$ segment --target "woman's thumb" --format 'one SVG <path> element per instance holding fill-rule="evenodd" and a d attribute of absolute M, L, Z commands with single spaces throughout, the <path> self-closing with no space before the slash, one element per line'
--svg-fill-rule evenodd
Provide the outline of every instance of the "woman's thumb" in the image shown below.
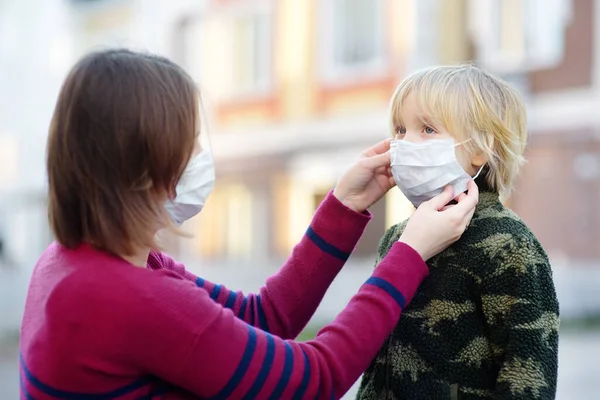
<path fill-rule="evenodd" d="M 440 194 L 434 197 L 427 202 L 432 205 L 435 209 L 439 211 L 443 209 L 454 197 L 454 191 L 451 185 L 447 185 Z"/>

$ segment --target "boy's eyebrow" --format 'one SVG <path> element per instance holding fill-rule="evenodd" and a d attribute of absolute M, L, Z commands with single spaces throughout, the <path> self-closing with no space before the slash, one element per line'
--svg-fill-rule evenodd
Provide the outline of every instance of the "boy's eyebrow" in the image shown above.
<path fill-rule="evenodd" d="M 400 113 L 394 113 L 392 121 L 393 121 L 394 125 L 404 125 L 404 120 L 402 117 Z"/>
<path fill-rule="evenodd" d="M 421 122 L 427 125 L 434 125 L 434 121 L 429 116 L 425 115 L 419 115 L 418 117 Z"/>

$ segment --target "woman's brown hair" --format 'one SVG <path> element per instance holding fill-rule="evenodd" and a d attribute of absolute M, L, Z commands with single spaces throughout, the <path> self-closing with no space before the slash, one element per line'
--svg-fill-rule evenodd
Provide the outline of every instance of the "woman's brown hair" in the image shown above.
<path fill-rule="evenodd" d="M 49 189 L 48 205 L 49 221 L 57 241 L 67 248 L 75 248 L 84 242 L 116 255 L 132 255 L 137 249 L 156 246 L 154 238 L 157 229 L 169 223 L 162 203 L 172 191 L 192 154 L 198 131 L 198 90 L 190 76 L 176 64 L 163 57 L 119 49 L 91 53 L 77 63 L 66 78 L 58 98 L 51 124 L 47 146 L 47 166 Z"/>

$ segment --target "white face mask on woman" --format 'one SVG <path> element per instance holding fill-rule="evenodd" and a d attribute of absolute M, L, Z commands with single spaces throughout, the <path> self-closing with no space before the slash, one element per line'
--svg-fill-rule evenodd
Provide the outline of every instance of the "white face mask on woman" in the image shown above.
<path fill-rule="evenodd" d="M 449 185 L 453 187 L 456 196 L 467 190 L 468 180 L 477 178 L 483 168 L 483 165 L 473 178 L 467 174 L 457 160 L 455 153 L 455 147 L 463 144 L 464 142 L 456 144 L 452 139 L 438 139 L 415 143 L 404 140 L 392 140 L 390 150 L 392 175 L 398 187 L 412 204 L 417 207 L 424 202 L 440 194 L 445 186 Z"/>
<path fill-rule="evenodd" d="M 183 173 L 176 187 L 176 197 L 165 204 L 166 210 L 176 225 L 179 225 L 197 215 L 202 210 L 214 186 L 215 180 L 215 171 L 213 159 L 209 150 L 203 150 L 192 158 Z"/>

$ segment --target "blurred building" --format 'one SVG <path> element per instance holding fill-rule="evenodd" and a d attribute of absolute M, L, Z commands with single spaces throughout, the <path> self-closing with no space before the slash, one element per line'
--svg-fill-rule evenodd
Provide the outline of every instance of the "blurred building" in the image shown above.
<path fill-rule="evenodd" d="M 2 245 L 0 251 L 0 342 L 6 330 L 13 330 L 19 326 L 24 297 L 30 272 L 36 259 L 52 239 L 47 223 L 45 205 L 45 142 L 55 100 L 63 78 L 72 61 L 69 51 L 70 32 L 68 28 L 67 4 L 60 0 L 20 1 L 0 0 L 0 241 Z"/>
<path fill-rule="evenodd" d="M 194 235 L 192 239 L 167 238 L 167 248 L 192 269 L 240 288 L 253 289 L 279 265 L 305 230 L 315 209 L 347 165 L 366 147 L 388 136 L 387 103 L 398 82 L 411 71 L 425 66 L 473 61 L 509 80 L 519 88 L 528 102 L 531 132 L 527 164 L 509 205 L 529 223 L 558 266 L 598 265 L 600 261 L 600 111 L 600 58 L 600 0 L 169 0 L 37 0 L 32 2 L 0 0 L 0 205 L 0 239 L 3 256 L 28 271 L 51 238 L 45 219 L 44 147 L 49 120 L 62 79 L 76 58 L 89 50 L 122 45 L 164 54 L 184 65 L 202 87 L 205 126 L 217 163 L 218 183 L 203 213 L 183 227 Z M 332 310 L 343 304 L 372 268 L 378 240 L 387 227 L 409 216 L 413 209 L 396 188 L 372 209 L 374 218 L 330 298 L 338 299 Z M 3 279 L 22 293 L 23 287 Z"/>
<path fill-rule="evenodd" d="M 218 160 L 219 182 L 206 210 L 193 228 L 197 241 L 181 253 L 219 262 L 267 261 L 286 256 L 303 232 L 319 202 L 342 171 L 364 147 L 388 135 L 387 104 L 396 84 L 410 71 L 429 65 L 474 61 L 518 86 L 529 106 L 530 142 L 526 165 L 514 195 L 506 201 L 528 222 L 554 259 L 576 264 L 600 261 L 600 239 L 598 117 L 598 42 L 594 22 L 600 11 L 595 0 L 416 0 L 248 1 L 209 1 L 201 14 L 181 20 L 179 44 L 171 54 L 197 76 L 205 94 L 214 151 Z M 411 208 L 396 189 L 372 210 L 375 216 L 354 257 L 372 257 L 384 228 L 410 215 Z"/>
<path fill-rule="evenodd" d="M 193 228 L 197 239 L 187 252 L 215 262 L 267 263 L 287 256 L 308 225 L 315 209 L 343 171 L 363 149 L 388 136 L 387 103 L 397 83 L 405 73 L 410 59 L 414 37 L 411 25 L 394 23 L 416 11 L 416 2 L 376 0 L 370 1 L 343 0 L 327 1 L 264 0 L 260 1 L 210 1 L 200 16 L 184 21 L 181 26 L 181 53 L 173 55 L 198 77 L 206 99 L 205 105 L 210 118 L 209 133 L 218 165 L 219 181 L 206 209 Z M 373 208 L 374 219 L 355 253 L 355 257 L 372 257 L 385 227 L 409 215 L 411 209 L 397 192 Z"/>

